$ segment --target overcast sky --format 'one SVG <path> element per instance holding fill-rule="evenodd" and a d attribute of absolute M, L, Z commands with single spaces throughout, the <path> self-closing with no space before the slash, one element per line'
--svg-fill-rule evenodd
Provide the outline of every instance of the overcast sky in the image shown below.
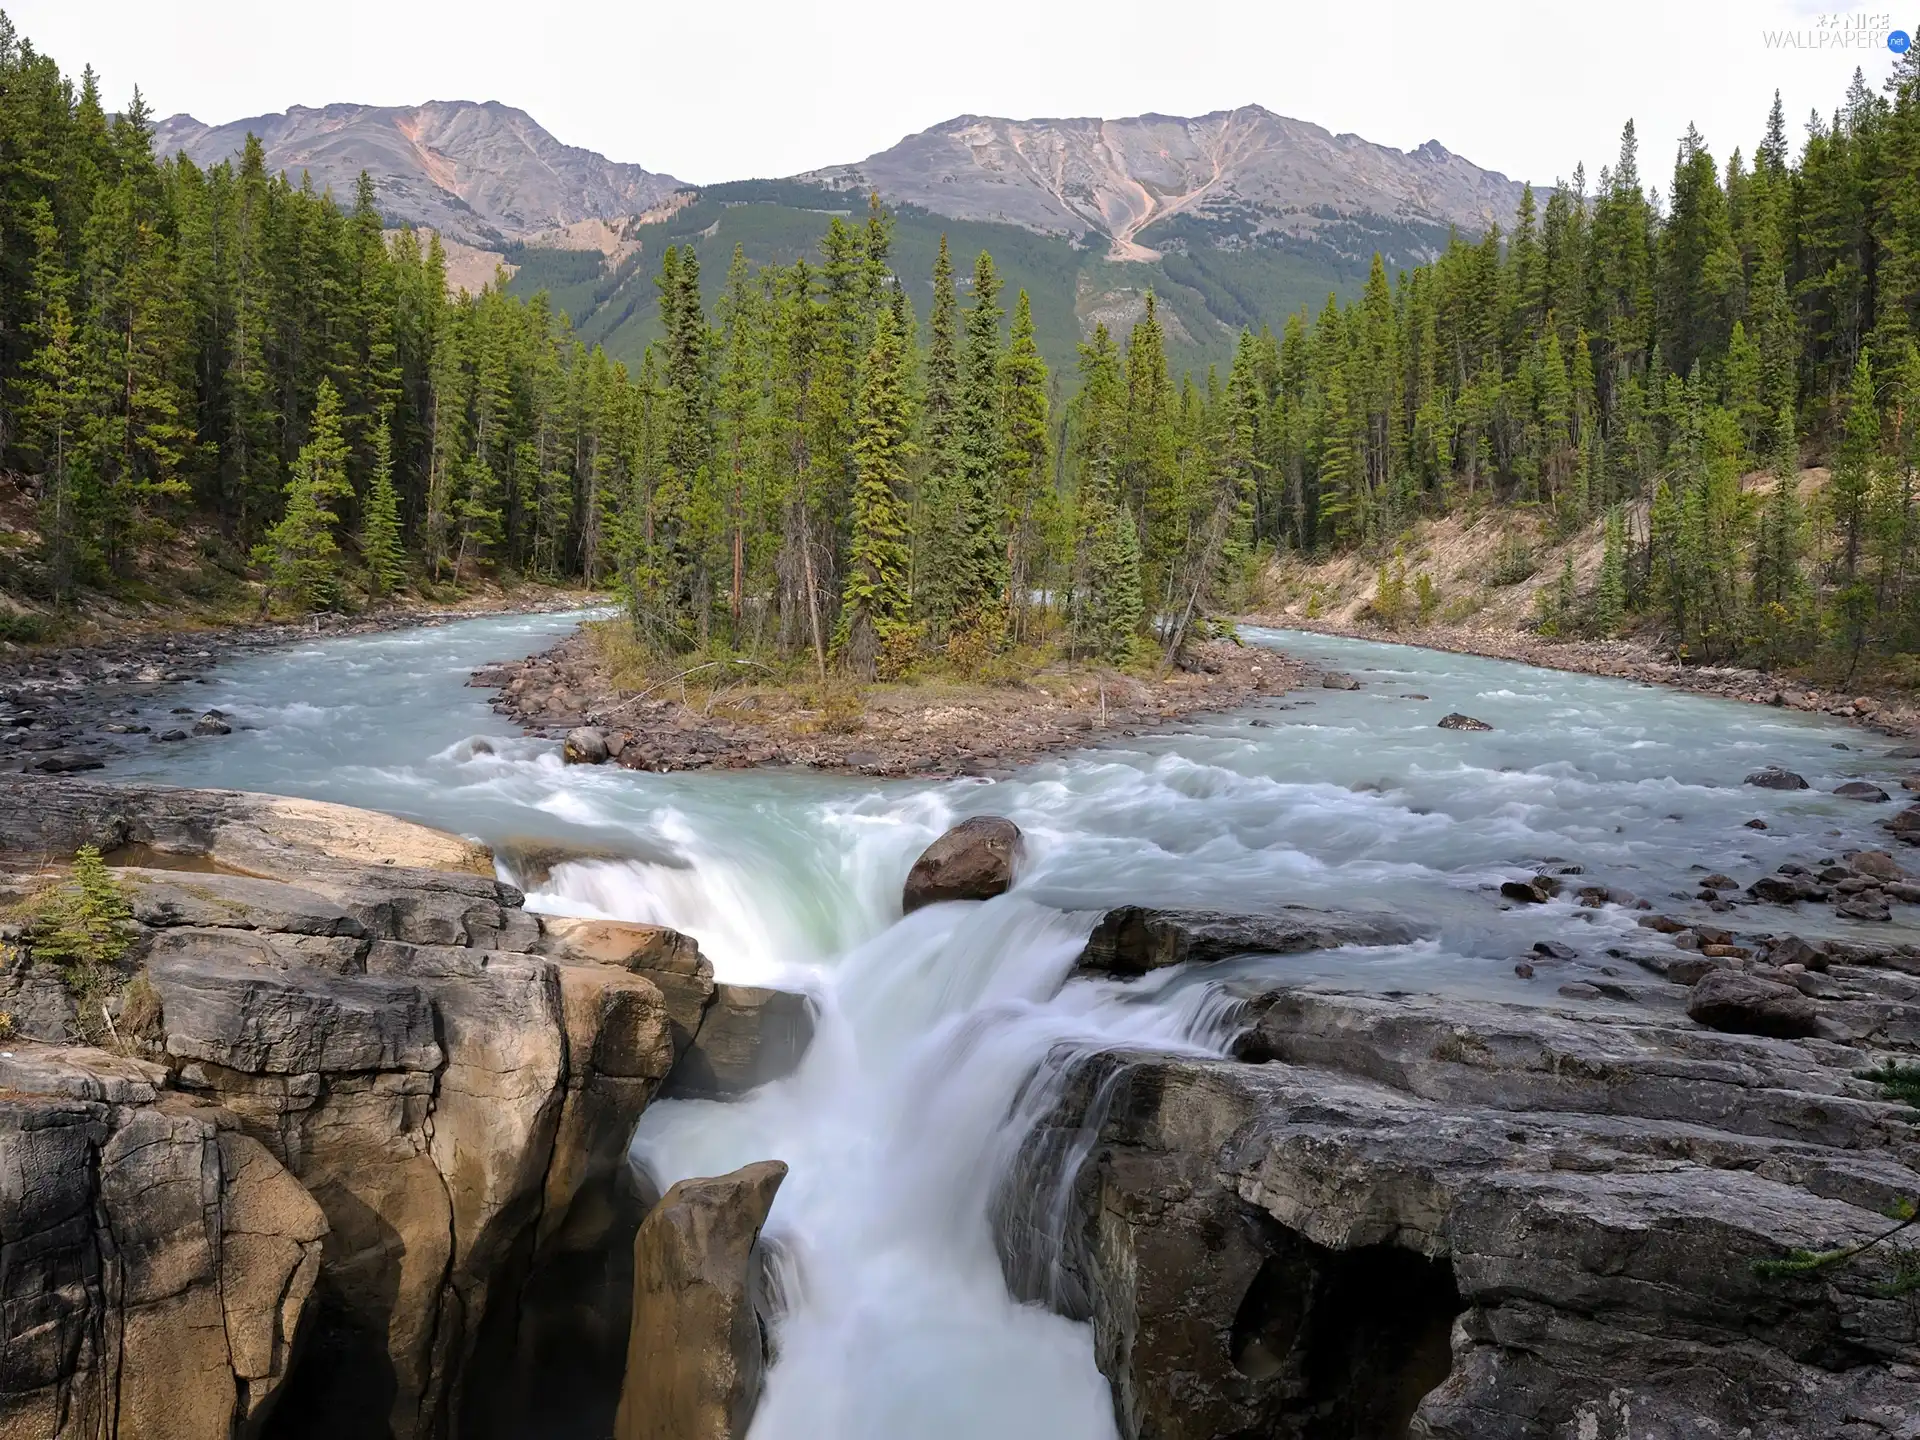
<path fill-rule="evenodd" d="M 1665 185 L 1676 141 L 1691 120 L 1722 159 L 1735 144 L 1750 154 L 1776 86 L 1783 92 L 1797 145 L 1809 108 L 1831 111 L 1857 64 L 1877 86 L 1892 65 L 1883 29 L 1861 50 L 1770 48 L 1767 31 L 1819 32 L 1822 15 L 1893 15 L 1892 24 L 1920 32 L 1920 0 L 1838 13 L 1832 0 L 1410 0 L 1360 5 L 1316 0 L 1101 0 L 978 0 L 942 5 L 903 0 L 658 0 L 654 3 L 339 0 L 0 0 L 20 31 L 73 72 L 91 62 L 115 105 L 138 84 L 158 116 L 185 110 L 210 123 L 335 100 L 397 105 L 432 99 L 500 100 L 524 108 L 560 139 L 696 183 L 783 174 L 862 157 L 959 112 L 1014 116 L 1193 114 L 1250 103 L 1405 149 L 1434 138 L 1480 165 L 1541 183 L 1612 159 L 1623 119 L 1638 121 L 1646 180 Z"/>

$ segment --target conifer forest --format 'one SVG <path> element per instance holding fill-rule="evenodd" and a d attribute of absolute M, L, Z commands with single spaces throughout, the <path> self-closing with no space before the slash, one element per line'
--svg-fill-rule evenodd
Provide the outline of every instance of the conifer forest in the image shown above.
<path fill-rule="evenodd" d="M 817 254 L 786 266 L 735 261 L 709 307 L 691 247 L 652 255 L 663 336 L 632 370 L 583 345 L 545 299 L 449 292 L 439 240 L 384 225 L 369 181 L 342 197 L 266 169 L 258 142 L 212 169 L 158 153 L 138 94 L 113 112 L 88 71 L 75 82 L 0 17 L 0 463 L 32 498 L 37 547 L 0 556 L 0 584 L 52 604 L 131 582 L 148 557 L 182 541 L 259 581 L 276 612 L 365 607 L 405 591 L 496 573 L 614 589 L 652 652 L 736 654 L 860 678 L 902 676 L 922 661 L 1035 647 L 1118 663 L 1169 660 L 1243 608 L 1265 557 L 1360 549 L 1380 563 L 1383 613 L 1410 587 L 1394 543 L 1421 516 L 1521 506 L 1563 535 L 1603 525 L 1606 557 L 1593 585 L 1561 584 L 1542 622 L 1567 634 L 1657 628 L 1697 658 L 1788 665 L 1818 652 L 1845 664 L 1920 651 L 1920 72 L 1909 53 L 1884 92 L 1856 80 L 1833 111 L 1791 125 L 1777 102 L 1749 155 L 1687 134 L 1665 179 L 1628 124 L 1612 163 L 1526 197 L 1508 224 L 1454 240 L 1429 263 L 1391 275 L 1378 257 L 1360 295 L 1239 339 L 1230 367 L 1176 376 L 1152 299 L 1124 335 L 1094 327 L 1071 374 L 1048 373 L 1025 292 L 1007 293 L 990 255 L 941 254 L 931 277 L 895 273 L 885 208 L 825 220 Z"/>

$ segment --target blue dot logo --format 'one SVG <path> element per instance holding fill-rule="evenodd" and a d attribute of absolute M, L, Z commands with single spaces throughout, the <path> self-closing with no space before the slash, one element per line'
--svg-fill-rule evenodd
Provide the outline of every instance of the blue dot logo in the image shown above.
<path fill-rule="evenodd" d="M 1898 56 L 1906 53 L 1910 47 L 1911 42 L 1910 37 L 1906 31 L 1897 29 L 1891 31 L 1888 36 L 1887 43 L 1889 50 Z"/>

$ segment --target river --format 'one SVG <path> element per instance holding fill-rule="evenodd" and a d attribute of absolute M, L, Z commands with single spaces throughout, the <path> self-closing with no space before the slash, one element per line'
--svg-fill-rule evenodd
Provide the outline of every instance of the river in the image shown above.
<path fill-rule="evenodd" d="M 1637 685 L 1389 644 L 1251 629 L 1242 635 L 1353 673 L 1361 690 L 1309 692 L 1038 763 L 1003 781 L 907 782 L 770 771 L 660 775 L 561 765 L 555 744 L 522 738 L 463 683 L 470 669 L 558 639 L 579 617 L 545 615 L 480 620 L 288 647 L 223 666 L 190 699 L 230 714 L 233 735 L 157 745 L 114 766 L 112 776 L 296 794 L 386 810 L 498 844 L 531 838 L 579 842 L 633 857 L 562 864 L 528 901 L 535 909 L 664 923 L 696 936 L 721 979 L 806 989 L 820 1006 L 818 1036 L 799 1072 L 734 1103 L 664 1101 L 644 1115 L 633 1153 L 659 1183 L 776 1157 L 793 1167 L 770 1220 L 785 1310 L 753 1440 L 1081 1440 L 1116 1433 L 1087 1329 L 1009 1300 L 986 1219 L 992 1188 L 1066 1055 L 1112 1044 L 1217 1053 L 1231 1030 L 1233 994 L 1267 980 L 1385 990 L 1451 991 L 1542 1004 L 1637 932 L 1632 910 L 1554 904 L 1503 909 L 1499 881 L 1563 866 L 1683 912 L 1698 874 L 1721 869 L 1739 879 L 1884 840 L 1872 823 L 1888 810 L 1824 794 L 1845 778 L 1885 778 L 1884 742 L 1819 718 Z M 1427 932 L 1410 945 L 1230 964 L 1129 985 L 1064 979 L 1098 909 L 1118 902 L 1251 910 L 1292 903 L 1394 911 Z M 1007 814 L 1027 835 L 1019 884 L 1003 899 L 899 913 L 900 884 L 917 853 L 958 817 Z M 1541 940 L 1571 945 L 1582 957 L 1523 980 L 1514 963 Z M 1780 793 L 1739 784 L 1765 762 L 1800 771 L 1814 788 Z M 1491 733 L 1436 729 L 1453 709 L 1490 722 Z"/>

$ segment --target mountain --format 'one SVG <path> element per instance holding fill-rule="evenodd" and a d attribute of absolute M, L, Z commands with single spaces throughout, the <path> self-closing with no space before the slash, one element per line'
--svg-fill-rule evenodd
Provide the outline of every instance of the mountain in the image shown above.
<path fill-rule="evenodd" d="M 860 163 L 812 172 L 798 179 L 918 206 L 952 218 L 1001 222 L 1080 240 L 1103 235 L 1115 260 L 1152 260 L 1157 242 L 1256 245 L 1278 237 L 1310 241 L 1358 220 L 1481 233 L 1490 222 L 1512 217 L 1521 185 L 1455 156 L 1434 140 L 1408 153 L 1274 114 L 1257 105 L 1190 118 L 1151 114 L 1116 120 L 1094 118 L 1018 120 L 963 115 L 908 138 Z"/>
<path fill-rule="evenodd" d="M 991 249 L 1010 288 L 1029 289 L 1042 353 L 1056 370 L 1075 364 L 1078 346 L 1099 322 L 1121 336 L 1142 313 L 1149 289 L 1159 297 L 1172 363 L 1197 369 L 1228 359 L 1242 327 L 1283 326 L 1289 314 L 1357 293 L 1377 252 L 1392 272 L 1434 258 L 1455 230 L 1476 238 L 1492 223 L 1510 223 L 1524 186 L 1454 155 L 1435 140 L 1406 153 L 1251 106 L 1192 118 L 1149 115 L 1117 120 L 957 117 L 861 161 L 777 181 L 748 181 L 700 188 L 626 233 L 649 255 L 671 243 L 694 246 L 710 299 L 736 243 L 759 263 L 812 252 L 831 214 L 859 215 L 871 190 L 896 214 L 894 264 L 924 314 L 931 297 L 928 277 L 939 236 L 947 232 L 964 275 L 976 249 Z M 578 256 L 540 260 L 529 245 L 512 285 L 524 294 L 545 286 L 588 336 L 622 358 L 635 359 L 658 330 L 644 261 L 587 275 Z"/>
<path fill-rule="evenodd" d="M 363 169 L 371 174 L 387 220 L 433 227 L 448 239 L 455 283 L 474 288 L 504 263 L 515 293 L 548 292 L 587 340 L 632 363 L 658 333 L 652 272 L 666 244 L 692 245 L 711 301 L 736 243 L 757 263 L 813 255 L 832 214 L 859 215 L 873 190 L 895 211 L 895 265 L 925 315 L 933 253 L 947 233 L 964 276 L 979 248 L 993 252 L 1010 287 L 1030 291 L 1042 351 L 1055 369 L 1068 367 L 1097 322 L 1122 335 L 1156 292 L 1174 365 L 1199 368 L 1228 358 L 1241 327 L 1282 326 L 1289 313 L 1357 292 L 1377 251 L 1393 271 L 1433 258 L 1454 228 L 1473 237 L 1512 218 L 1522 186 L 1429 143 L 1407 153 L 1250 106 L 1201 116 L 1016 120 L 962 115 L 863 160 L 782 180 L 750 180 L 699 188 L 559 142 L 524 112 L 497 103 L 435 102 L 415 107 L 302 106 L 213 128 L 181 115 L 160 124 L 155 143 L 209 165 L 238 153 L 248 132 L 261 136 L 270 169 L 307 173 L 345 198 Z"/>
<path fill-rule="evenodd" d="M 342 104 L 300 107 L 211 127 L 185 114 L 171 117 L 156 126 L 155 146 L 163 155 L 183 151 L 203 167 L 238 155 L 249 132 L 260 136 L 269 172 L 310 173 L 317 188 L 330 188 L 337 198 L 350 199 L 360 171 L 371 173 L 383 214 L 391 221 L 427 226 L 465 244 L 494 249 L 588 220 L 615 221 L 646 212 L 684 187 L 672 178 L 561 143 L 523 111 L 495 102 L 438 101 L 406 108 Z"/>

